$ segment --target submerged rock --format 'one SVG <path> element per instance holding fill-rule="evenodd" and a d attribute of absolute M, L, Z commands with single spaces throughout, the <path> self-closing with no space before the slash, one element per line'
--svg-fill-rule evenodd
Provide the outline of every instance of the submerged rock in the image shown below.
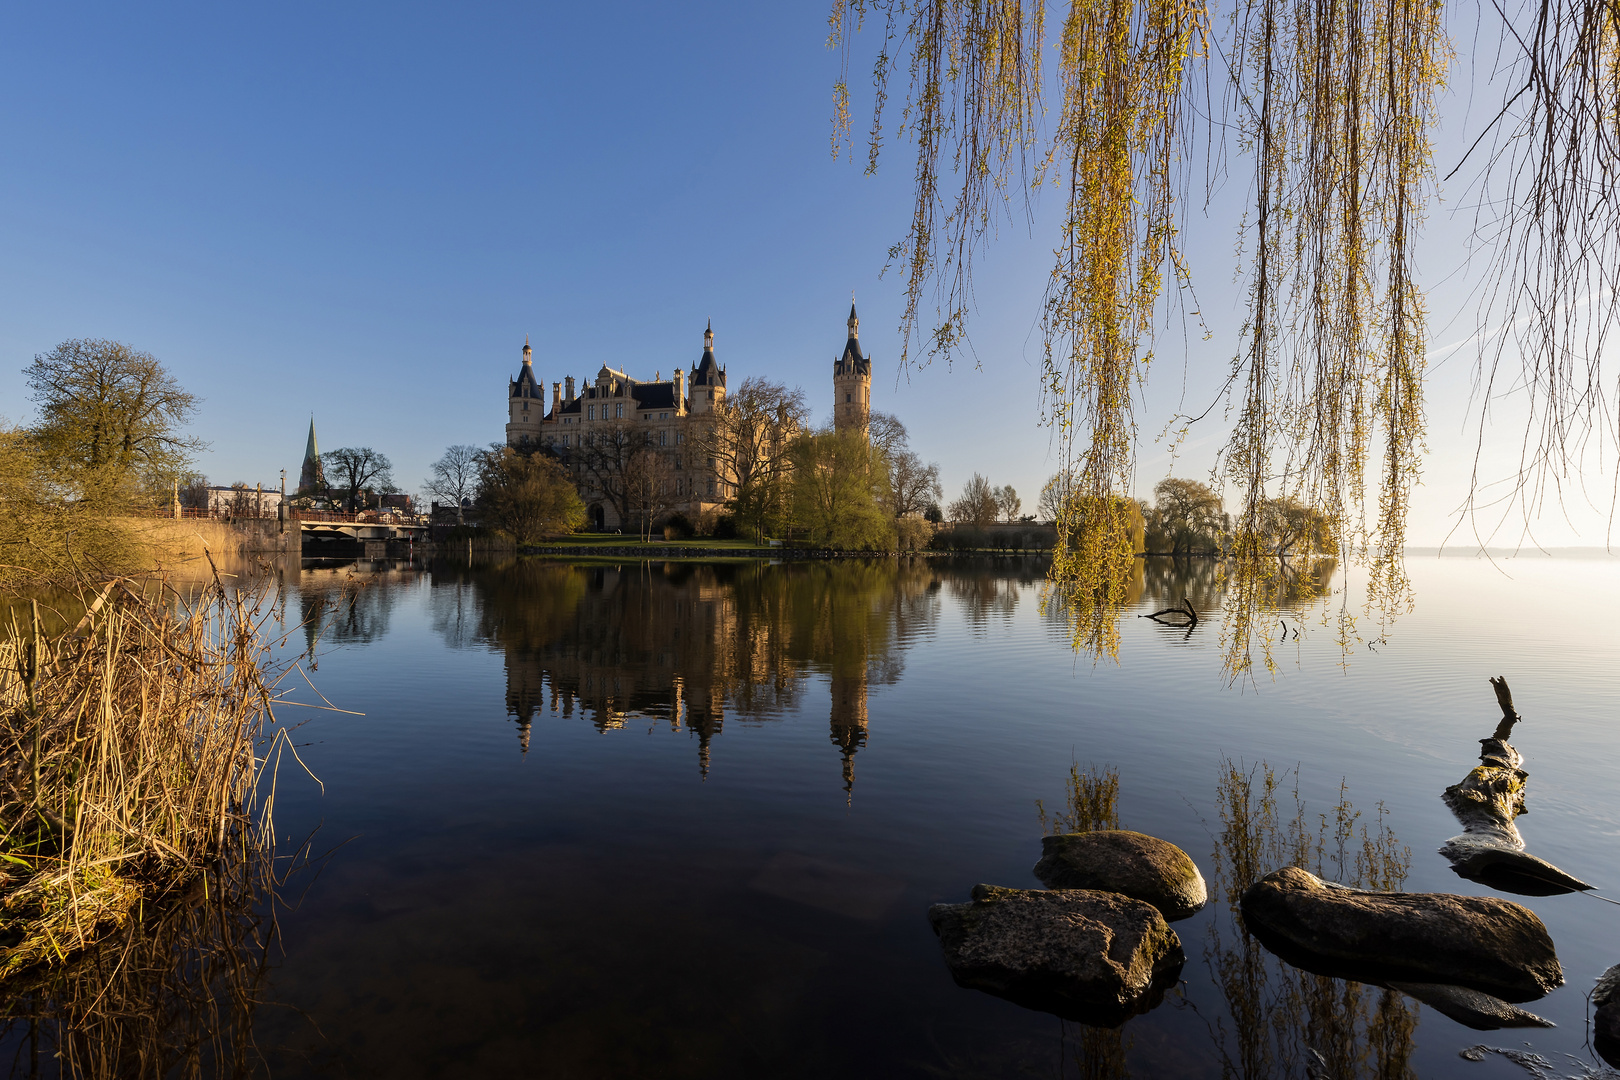
<path fill-rule="evenodd" d="M 1527 776 L 1519 753 L 1507 740 L 1519 718 L 1504 679 L 1491 679 L 1503 716 L 1491 737 L 1481 740 L 1480 765 L 1473 768 L 1464 780 L 1445 789 L 1442 797 L 1465 831 L 1447 841 L 1439 850 L 1459 876 L 1504 891 L 1525 895 L 1555 895 L 1592 889 L 1592 885 L 1525 851 L 1525 843 L 1515 823 L 1516 816 L 1526 812 L 1525 791 Z"/>
<path fill-rule="evenodd" d="M 1186 918 L 1201 909 L 1207 901 L 1206 885 L 1194 861 L 1179 847 L 1161 839 L 1128 830 L 1107 830 L 1042 837 L 1043 855 L 1032 871 L 1049 889 L 1084 889 L 1114 892 L 1152 905 L 1169 921 Z"/>
<path fill-rule="evenodd" d="M 1446 1016 L 1472 1029 L 1485 1030 L 1532 1027 L 1549 1028 L 1557 1026 L 1551 1021 L 1516 1007 L 1494 996 L 1455 985 L 1390 982 L 1389 987 L 1429 1005 Z"/>
<path fill-rule="evenodd" d="M 971 903 L 933 905 L 927 916 L 941 942 L 946 962 L 958 985 L 991 993 L 1020 1005 L 1096 1026 L 1111 1027 L 1160 1003 L 1164 989 L 1175 983 L 1185 959 L 1179 938 L 1154 906 L 1122 895 L 1091 890 L 1022 890 L 979 884 L 973 890 Z"/>
<path fill-rule="evenodd" d="M 1332 885 L 1295 866 L 1268 875 L 1245 892 L 1240 903 L 1245 926 L 1269 949 L 1291 964 L 1322 974 L 1386 986 L 1392 982 L 1443 984 L 1477 990 L 1511 1003 L 1540 998 L 1564 982 L 1553 942 L 1537 915 L 1518 904 L 1495 898 L 1432 893 L 1381 893 Z"/>
<path fill-rule="evenodd" d="M 1610 1065 L 1620 1069 L 1620 963 L 1606 970 L 1598 979 L 1591 996 L 1594 1009 L 1593 1024 L 1593 1048 Z"/>

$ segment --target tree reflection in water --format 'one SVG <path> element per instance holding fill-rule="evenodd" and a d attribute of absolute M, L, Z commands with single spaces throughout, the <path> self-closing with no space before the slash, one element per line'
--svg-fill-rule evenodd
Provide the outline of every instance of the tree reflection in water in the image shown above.
<path fill-rule="evenodd" d="M 435 628 L 454 646 L 480 645 L 499 650 L 505 657 L 508 713 L 518 723 L 520 748 L 526 750 L 536 713 L 584 717 L 603 732 L 642 718 L 660 721 L 697 739 L 700 775 L 708 776 L 712 746 L 727 718 L 747 724 L 769 722 L 798 707 L 808 679 L 825 675 L 831 687 L 830 738 L 839 751 L 845 792 L 853 789 L 855 755 L 868 739 L 868 689 L 899 681 L 904 647 L 938 620 L 940 583 L 923 560 L 847 560 L 783 565 L 660 563 L 585 566 L 521 559 L 498 564 L 434 566 L 431 606 Z"/>
<path fill-rule="evenodd" d="M 320 645 L 370 644 L 387 636 L 401 590 L 390 586 L 420 577 L 420 568 L 411 563 L 358 562 L 306 569 L 301 573 L 299 591 L 300 619 L 305 638 L 305 653 L 311 668 L 317 667 Z"/>
<path fill-rule="evenodd" d="M 1215 1020 L 1210 1029 L 1226 1076 L 1252 1080 L 1309 1076 L 1314 1080 L 1393 1080 L 1415 1076 L 1410 1065 L 1417 1013 L 1398 993 L 1308 973 L 1283 963 L 1263 948 L 1244 928 L 1238 912 L 1242 892 L 1266 874 L 1289 865 L 1301 866 L 1323 878 L 1365 889 L 1399 890 L 1410 865 L 1410 850 L 1400 845 L 1385 822 L 1381 803 L 1374 823 L 1356 828 L 1359 817 L 1343 784 L 1331 815 L 1319 815 L 1314 829 L 1295 786 L 1291 793 L 1293 816 L 1284 819 L 1279 797 L 1283 793 L 1280 779 L 1266 762 L 1247 770 L 1225 761 L 1216 792 L 1222 826 L 1214 847 L 1213 893 L 1226 905 L 1209 923 L 1205 958 L 1227 1007 L 1227 1018 Z"/>
<path fill-rule="evenodd" d="M 1335 558 L 1273 558 L 1265 574 L 1252 574 L 1242 580 L 1244 594 L 1233 597 L 1234 580 L 1228 563 L 1218 558 L 1152 556 L 1137 559 L 1130 580 L 1118 583 L 1107 597 L 1095 598 L 1068 588 L 1048 584 L 1042 596 L 1041 611 L 1046 618 L 1066 628 L 1073 648 L 1096 659 L 1118 660 L 1119 621 L 1137 607 L 1154 610 L 1181 606 L 1185 597 L 1202 616 L 1198 624 L 1161 627 L 1173 639 L 1193 641 L 1217 623 L 1227 674 L 1235 679 L 1254 669 L 1254 644 L 1259 643 L 1261 665 L 1270 672 L 1275 666 L 1273 650 L 1279 636 L 1265 632 L 1263 625 L 1275 626 L 1279 615 L 1303 620 L 1308 609 L 1321 607 L 1315 617 L 1326 626 L 1332 617 L 1337 640 L 1346 654 L 1356 640 L 1355 618 L 1343 604 L 1332 614 L 1324 602 L 1335 594 L 1333 582 L 1339 565 Z"/>
<path fill-rule="evenodd" d="M 243 1077 L 263 1072 L 263 1063 L 252 1036 L 252 1022 L 269 967 L 269 946 L 274 937 L 273 900 L 267 859 L 255 859 L 193 881 L 183 895 L 146 911 L 92 949 L 63 966 L 20 976 L 0 987 L 0 1059 L 8 1077 L 155 1078 L 174 1076 Z"/>

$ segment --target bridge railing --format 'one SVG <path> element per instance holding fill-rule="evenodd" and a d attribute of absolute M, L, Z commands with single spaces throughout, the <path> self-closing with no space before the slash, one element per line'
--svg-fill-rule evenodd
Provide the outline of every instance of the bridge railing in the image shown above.
<path fill-rule="evenodd" d="M 370 524 L 400 526 L 409 526 L 422 524 L 420 516 L 389 511 L 361 511 L 357 513 L 296 509 L 291 512 L 291 519 L 302 522 L 344 524 Z"/>

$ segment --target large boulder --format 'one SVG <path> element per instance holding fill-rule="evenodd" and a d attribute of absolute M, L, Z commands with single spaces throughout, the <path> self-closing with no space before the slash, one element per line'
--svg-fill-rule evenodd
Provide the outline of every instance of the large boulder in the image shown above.
<path fill-rule="evenodd" d="M 1536 1000 L 1565 982 L 1553 943 L 1539 917 L 1524 907 L 1503 899 L 1432 893 L 1387 893 L 1358 890 L 1330 884 L 1295 866 L 1274 872 L 1247 889 L 1240 902 L 1244 924 L 1265 946 L 1291 964 L 1322 974 L 1386 986 L 1392 982 L 1453 985 L 1476 990 L 1510 1002 Z"/>
<path fill-rule="evenodd" d="M 1152 905 L 1169 921 L 1186 918 L 1201 909 L 1207 901 L 1206 885 L 1195 863 L 1182 849 L 1166 841 L 1130 830 L 1108 830 L 1047 836 L 1042 839 L 1043 855 L 1032 871 L 1049 889 L 1084 889 L 1114 892 Z"/>
<path fill-rule="evenodd" d="M 934 905 L 927 913 L 955 981 L 961 986 L 981 990 L 1029 1007 L 1096 1026 L 1113 1027 L 1161 1002 L 1164 989 L 1175 983 L 1185 959 L 1179 938 L 1152 905 L 1113 893 L 1086 890 L 1022 890 L 979 884 L 973 890 L 971 903 Z"/>
<path fill-rule="evenodd" d="M 1615 965 L 1606 970 L 1598 979 L 1591 996 L 1594 1011 L 1593 1020 L 1593 1047 L 1608 1064 L 1620 1068 L 1620 965 Z"/>

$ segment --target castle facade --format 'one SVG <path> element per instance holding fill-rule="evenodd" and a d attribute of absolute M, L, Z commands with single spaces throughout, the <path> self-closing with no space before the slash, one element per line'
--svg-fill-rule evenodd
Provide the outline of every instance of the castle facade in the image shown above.
<path fill-rule="evenodd" d="M 675 501 L 672 510 L 692 518 L 716 508 L 733 494 L 712 458 L 700 452 L 701 434 L 725 401 L 728 373 L 716 360 L 712 324 L 705 329 L 702 355 L 690 369 L 675 368 L 670 380 L 643 381 L 603 365 L 593 379 L 577 381 L 571 376 L 552 382 L 549 406 L 545 396 L 545 383 L 535 371 L 532 348 L 526 340 L 519 374 L 509 382 L 509 410 L 505 443 L 516 449 L 544 448 L 567 462 L 600 438 L 640 432 L 665 460 Z M 842 354 L 834 360 L 834 423 L 839 430 L 866 429 L 870 408 L 871 359 L 863 354 L 858 338 L 858 318 L 853 303 L 847 323 L 848 337 Z M 613 505 L 581 484 L 591 527 L 602 529 L 626 528 Z"/>

